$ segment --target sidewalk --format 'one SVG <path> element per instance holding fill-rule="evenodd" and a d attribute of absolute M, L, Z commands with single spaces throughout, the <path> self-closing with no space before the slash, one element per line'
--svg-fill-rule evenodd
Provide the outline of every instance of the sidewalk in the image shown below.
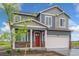
<path fill-rule="evenodd" d="M 70 56 L 79 56 L 79 49 L 71 49 L 70 54 Z"/>

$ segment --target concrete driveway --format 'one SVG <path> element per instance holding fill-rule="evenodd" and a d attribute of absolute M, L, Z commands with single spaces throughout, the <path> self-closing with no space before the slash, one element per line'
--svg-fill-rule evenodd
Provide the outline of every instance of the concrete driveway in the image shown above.
<path fill-rule="evenodd" d="M 70 54 L 70 56 L 79 56 L 79 49 L 71 49 Z"/>
<path fill-rule="evenodd" d="M 71 50 L 67 49 L 56 49 L 52 50 L 55 51 L 64 55 L 69 56 L 79 56 L 79 48 L 72 48 Z"/>

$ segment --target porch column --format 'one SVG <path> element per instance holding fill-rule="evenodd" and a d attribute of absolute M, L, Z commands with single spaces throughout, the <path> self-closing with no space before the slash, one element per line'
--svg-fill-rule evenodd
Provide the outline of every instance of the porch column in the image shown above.
<path fill-rule="evenodd" d="M 30 48 L 32 48 L 32 29 L 30 29 Z"/>
<path fill-rule="evenodd" d="M 15 49 L 15 35 L 13 35 L 12 39 L 13 37 L 13 49 Z M 13 29 L 12 27 L 12 33 L 16 32 L 15 31 L 14 27 Z"/>
<path fill-rule="evenodd" d="M 45 30 L 45 37 L 44 35 L 45 39 L 45 47 L 46 49 L 47 39 L 47 30 Z"/>

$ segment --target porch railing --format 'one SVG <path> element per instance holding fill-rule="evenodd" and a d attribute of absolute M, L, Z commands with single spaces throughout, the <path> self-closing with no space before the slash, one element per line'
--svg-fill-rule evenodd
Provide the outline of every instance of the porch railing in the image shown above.
<path fill-rule="evenodd" d="M 15 48 L 23 48 L 30 47 L 30 42 L 15 42 Z"/>
<path fill-rule="evenodd" d="M 30 47 L 30 42 L 15 42 L 15 48 L 23 48 Z M 45 42 L 41 42 L 40 45 L 41 46 L 36 46 L 34 41 L 33 43 L 32 41 L 32 47 L 45 47 Z"/>

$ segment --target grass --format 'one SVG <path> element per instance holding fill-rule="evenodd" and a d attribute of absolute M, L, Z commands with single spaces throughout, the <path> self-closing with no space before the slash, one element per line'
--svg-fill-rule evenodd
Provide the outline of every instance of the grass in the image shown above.
<path fill-rule="evenodd" d="M 72 49 L 74 47 L 78 47 L 79 49 L 79 41 L 72 41 L 71 43 Z"/>
<path fill-rule="evenodd" d="M 11 48 L 11 43 L 9 42 L 0 42 L 0 47 L 9 48 Z"/>

